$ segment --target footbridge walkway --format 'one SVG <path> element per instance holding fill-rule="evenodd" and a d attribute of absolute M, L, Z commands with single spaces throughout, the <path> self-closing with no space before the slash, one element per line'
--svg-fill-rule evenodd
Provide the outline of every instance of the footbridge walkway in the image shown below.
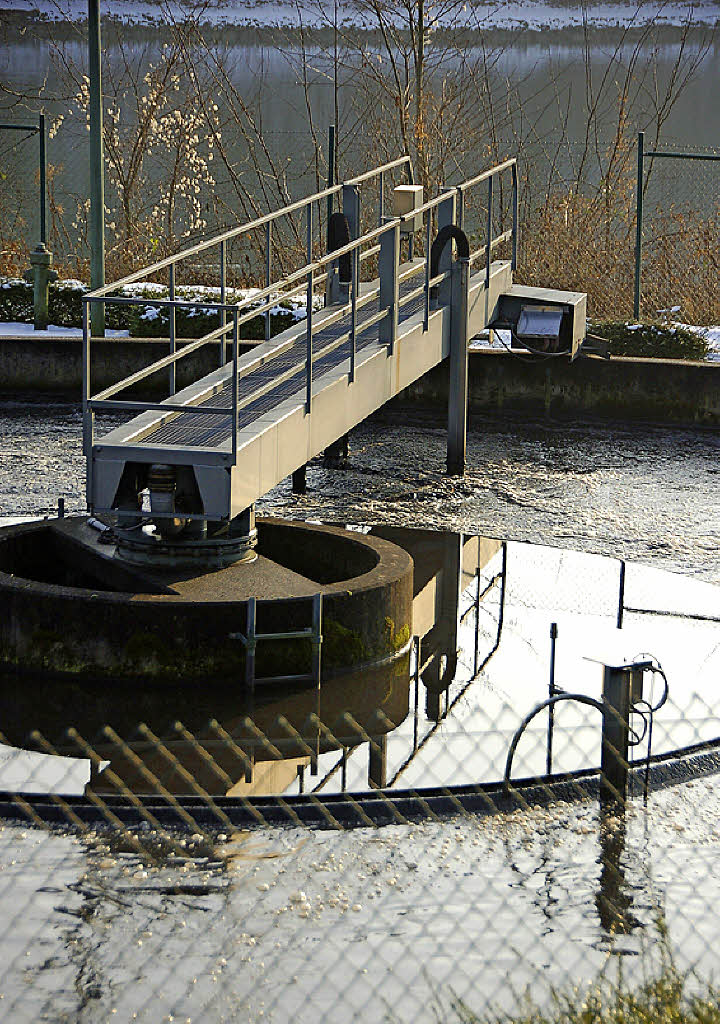
<path fill-rule="evenodd" d="M 449 469 L 463 471 L 468 339 L 495 319 L 500 297 L 510 293 L 517 254 L 518 177 L 514 159 L 443 191 L 428 202 L 412 184 L 393 188 L 393 177 L 409 171 L 409 158 L 401 158 L 194 246 L 84 296 L 84 434 L 89 509 L 129 518 L 138 515 L 138 501 L 153 465 L 173 474 L 174 502 L 153 514 L 227 522 L 251 507 L 255 501 L 453 352 Z M 91 305 L 149 305 L 169 311 L 169 353 L 164 357 L 96 394 L 92 394 Z M 230 241 L 247 236 L 265 256 L 265 286 L 240 302 L 228 301 L 227 256 Z M 218 252 L 219 287 L 211 298 L 187 300 L 177 296 L 179 272 L 188 280 L 194 264 L 210 250 Z M 298 268 L 282 275 L 274 273 L 281 222 L 304 218 L 304 251 Z M 210 343 L 218 345 L 218 369 L 177 392 L 175 366 L 192 352 Z M 197 340 L 179 344 L 175 324 L 178 311 L 200 306 L 217 314 L 218 326 Z M 280 300 L 301 294 L 306 299 L 307 319 L 270 338 L 270 317 Z M 241 328 L 259 315 L 265 316 L 265 339 L 249 352 L 240 352 Z M 161 371 L 167 374 L 167 398 L 149 400 L 137 396 L 144 382 Z M 128 293 L 130 283 L 167 280 L 167 296 L 150 299 Z M 114 425 L 103 435 L 96 431 L 95 416 L 112 412 Z M 337 202 L 341 209 L 329 215 L 322 240 L 318 228 L 323 210 L 331 211 Z M 376 227 L 365 227 L 371 198 Z M 386 217 L 385 206 L 392 195 L 393 213 Z"/>

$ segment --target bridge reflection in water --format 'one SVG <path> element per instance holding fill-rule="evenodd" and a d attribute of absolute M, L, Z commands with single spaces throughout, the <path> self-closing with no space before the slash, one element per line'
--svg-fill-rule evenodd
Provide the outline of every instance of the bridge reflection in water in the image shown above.
<path fill-rule="evenodd" d="M 6 708 L 4 740 L 24 749 L 76 758 L 90 756 L 110 764 L 101 771 L 93 771 L 89 788 L 96 794 L 239 796 L 263 795 L 310 789 L 348 790 L 348 766 L 352 764 L 353 788 L 388 786 L 387 737 L 410 718 L 413 724 L 403 761 L 409 762 L 420 747 L 421 735 L 441 721 L 449 706 L 449 692 L 457 671 L 460 626 L 476 608 L 477 583 L 483 573 L 499 583 L 504 565 L 502 542 L 462 534 L 380 527 L 368 531 L 404 547 L 414 559 L 413 614 L 415 637 L 406 657 L 389 659 L 323 680 L 319 692 L 314 685 L 259 687 L 251 698 L 240 679 L 236 688 L 205 686 L 190 689 L 153 684 L 140 688 L 100 685 L 78 680 L 34 680 L 31 688 L 12 685 L 13 699 Z M 364 784 L 357 779 L 361 762 L 367 767 Z"/>

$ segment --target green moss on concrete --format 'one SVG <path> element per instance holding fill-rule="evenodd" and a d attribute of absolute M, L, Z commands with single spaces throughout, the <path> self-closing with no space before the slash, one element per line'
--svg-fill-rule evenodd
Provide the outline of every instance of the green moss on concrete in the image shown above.
<path fill-rule="evenodd" d="M 325 664 L 330 667 L 341 667 L 347 665 L 356 665 L 368 660 L 370 655 L 360 634 L 346 627 L 334 620 L 326 619 L 323 625 L 323 642 L 322 653 Z"/>
<path fill-rule="evenodd" d="M 385 649 L 397 653 L 406 646 L 410 639 L 410 629 L 408 624 L 403 625 L 400 629 L 396 629 L 396 624 L 391 618 L 385 617 L 384 641 Z"/>

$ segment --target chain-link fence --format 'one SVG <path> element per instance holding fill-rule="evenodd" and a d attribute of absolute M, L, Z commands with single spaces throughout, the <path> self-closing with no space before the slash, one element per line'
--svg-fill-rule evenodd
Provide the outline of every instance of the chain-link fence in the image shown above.
<path fill-rule="evenodd" d="M 707 147 L 686 152 L 679 146 L 663 146 L 661 150 L 649 152 L 639 167 L 641 235 L 636 272 L 636 311 L 649 319 L 668 318 L 699 325 L 713 325 L 720 322 L 720 254 L 718 246 L 720 230 L 720 149 Z"/>
<path fill-rule="evenodd" d="M 2 1019 L 16 1021 L 486 1021 L 504 1014 L 521 1021 L 718 1020 L 718 999 L 709 986 L 717 972 L 718 829 L 720 594 L 710 585 L 606 558 L 462 535 L 383 529 L 374 532 L 415 552 L 413 635 L 385 664 L 308 683 L 213 687 L 98 682 L 72 674 L 4 676 L 2 689 L 0 881 L 3 905 L 1 993 Z"/>

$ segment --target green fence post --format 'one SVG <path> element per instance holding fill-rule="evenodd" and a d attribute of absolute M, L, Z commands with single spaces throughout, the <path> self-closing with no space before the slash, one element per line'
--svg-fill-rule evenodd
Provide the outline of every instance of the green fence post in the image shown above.
<path fill-rule="evenodd" d="M 633 314 L 636 320 L 640 317 L 641 272 L 642 252 L 643 199 L 644 159 L 644 132 L 638 132 L 637 164 L 636 225 L 635 267 Z"/>
<path fill-rule="evenodd" d="M 90 236 L 91 262 L 91 289 L 95 290 L 105 285 L 104 216 L 103 118 L 102 105 L 100 17 L 99 0 L 88 0 L 88 25 L 90 116 Z M 91 332 L 93 336 L 105 336 L 105 307 L 103 302 L 94 302 L 91 308 Z"/>

